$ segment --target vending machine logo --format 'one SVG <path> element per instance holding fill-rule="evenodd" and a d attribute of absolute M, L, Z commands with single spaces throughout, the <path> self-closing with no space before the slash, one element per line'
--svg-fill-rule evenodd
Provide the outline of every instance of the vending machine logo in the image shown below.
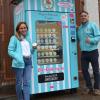
<path fill-rule="evenodd" d="M 54 1 L 52 0 L 43 0 L 43 5 L 46 9 L 50 9 L 53 8 L 54 4 Z"/>
<path fill-rule="evenodd" d="M 58 4 L 59 7 L 66 8 L 72 8 L 73 6 L 73 4 L 69 2 L 64 1 L 66 2 L 63 1 L 59 1 Z"/>

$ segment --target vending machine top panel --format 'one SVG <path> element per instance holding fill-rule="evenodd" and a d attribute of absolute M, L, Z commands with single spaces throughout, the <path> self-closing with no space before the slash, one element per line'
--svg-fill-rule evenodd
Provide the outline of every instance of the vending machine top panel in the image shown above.
<path fill-rule="evenodd" d="M 24 3 L 25 10 L 29 10 L 42 11 L 47 11 L 62 12 L 75 12 L 75 0 L 12 0 L 11 3 L 17 6 L 18 5 L 22 2 Z"/>
<path fill-rule="evenodd" d="M 24 0 L 25 2 L 25 10 L 29 10 L 44 11 L 48 11 L 63 12 L 75 12 L 75 0 Z"/>

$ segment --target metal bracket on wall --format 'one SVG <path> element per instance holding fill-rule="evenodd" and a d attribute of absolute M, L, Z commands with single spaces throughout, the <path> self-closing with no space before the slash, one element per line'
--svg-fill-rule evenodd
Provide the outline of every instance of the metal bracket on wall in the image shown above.
<path fill-rule="evenodd" d="M 22 1 L 23 0 L 11 0 L 10 4 L 16 5 Z"/>
<path fill-rule="evenodd" d="M 4 24 L 1 24 L 1 27 L 0 34 L 3 34 L 4 32 Z"/>

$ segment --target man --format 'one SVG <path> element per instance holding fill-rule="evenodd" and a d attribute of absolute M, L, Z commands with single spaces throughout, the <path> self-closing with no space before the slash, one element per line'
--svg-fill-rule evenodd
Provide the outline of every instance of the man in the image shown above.
<path fill-rule="evenodd" d="M 78 39 L 80 44 L 81 52 L 81 64 L 84 80 L 85 78 L 86 85 L 88 92 L 88 94 L 100 95 L 99 85 L 100 85 L 99 71 L 99 67 L 98 58 L 99 56 L 97 47 L 98 43 L 100 40 L 100 32 L 96 25 L 92 22 L 89 21 L 89 16 L 88 12 L 84 11 L 83 10 L 80 14 L 81 22 L 81 24 L 78 30 Z M 94 79 L 94 85 L 92 85 L 92 83 L 89 72 L 88 71 L 89 67 L 89 63 L 91 63 L 93 71 Z"/>

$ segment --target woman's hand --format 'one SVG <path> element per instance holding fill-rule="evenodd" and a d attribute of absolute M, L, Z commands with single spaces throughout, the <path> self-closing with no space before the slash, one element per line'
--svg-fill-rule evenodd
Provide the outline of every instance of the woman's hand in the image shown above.
<path fill-rule="evenodd" d="M 35 50 L 37 47 L 37 43 L 33 43 L 32 46 Z"/>

